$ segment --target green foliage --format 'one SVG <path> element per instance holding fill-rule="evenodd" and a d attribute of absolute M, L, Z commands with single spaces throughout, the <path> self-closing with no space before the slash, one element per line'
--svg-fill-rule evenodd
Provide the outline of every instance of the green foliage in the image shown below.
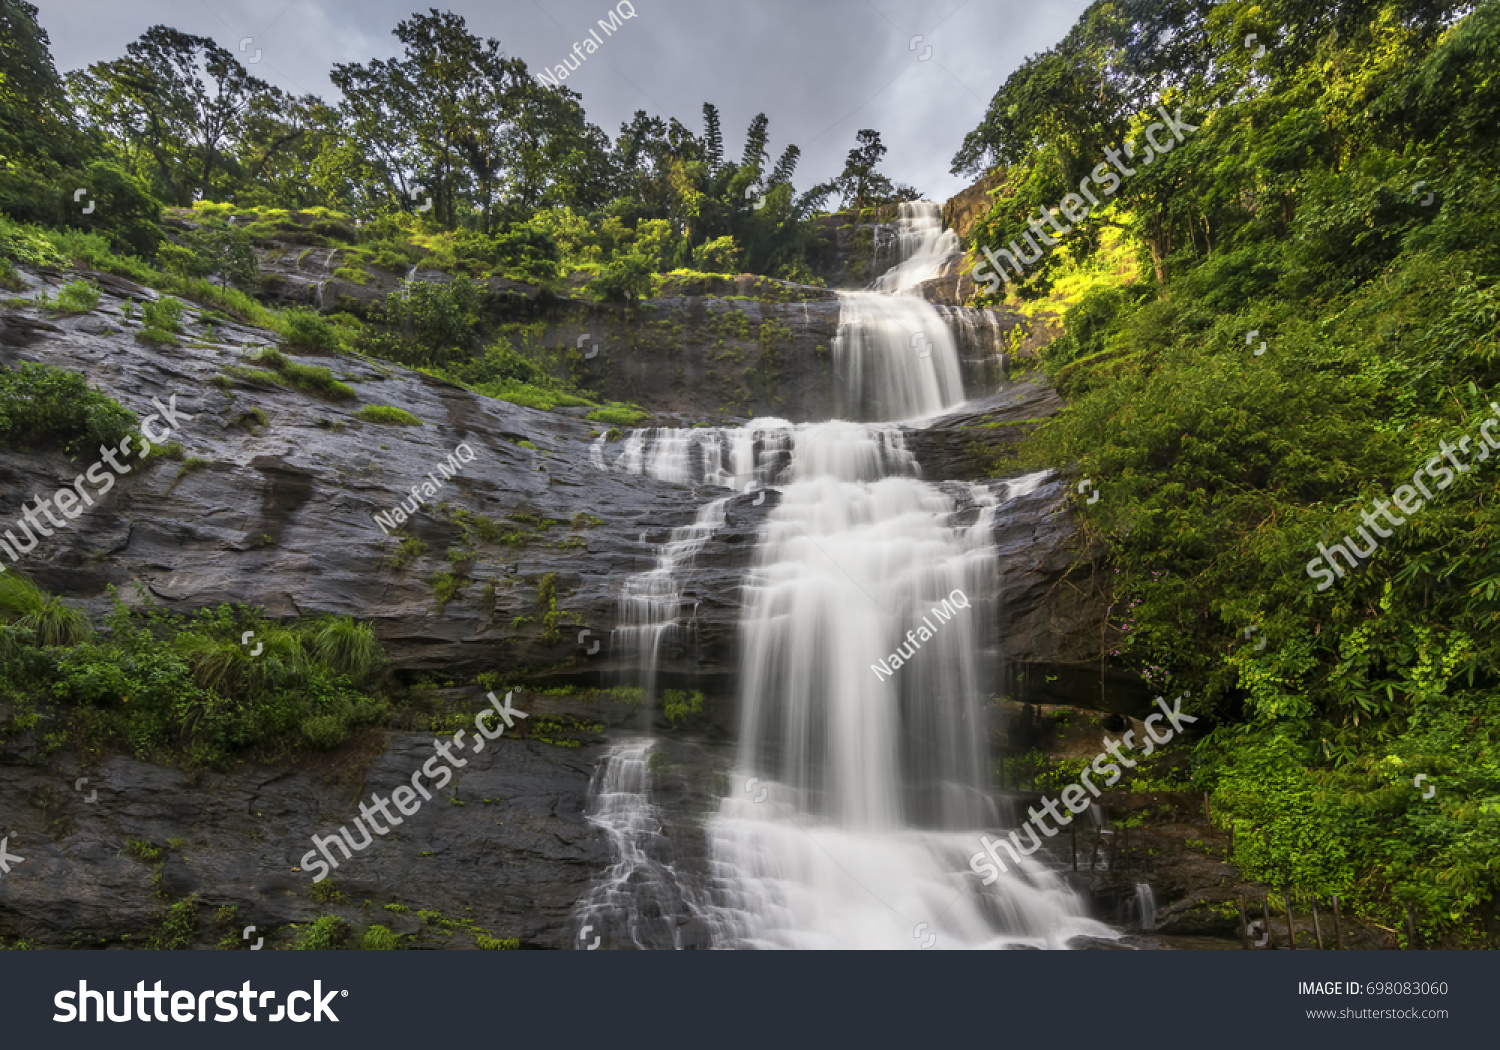
<path fill-rule="evenodd" d="M 337 330 L 325 317 L 313 310 L 294 307 L 284 311 L 279 315 L 277 328 L 288 346 L 317 349 L 336 350 L 341 346 Z"/>
<path fill-rule="evenodd" d="M 290 928 L 296 934 L 296 940 L 292 946 L 294 950 L 336 950 L 342 947 L 348 935 L 348 922 L 338 915 L 325 915 L 306 925 L 292 924 Z"/>
<path fill-rule="evenodd" d="M 669 724 L 675 726 L 702 712 L 705 701 L 705 695 L 700 691 L 665 690 L 662 694 L 663 704 L 663 714 Z"/>
<path fill-rule="evenodd" d="M 157 847 L 147 840 L 137 839 L 127 840 L 124 850 L 124 854 L 147 863 L 155 863 L 163 859 L 163 852 L 161 848 Z"/>
<path fill-rule="evenodd" d="M 367 422 L 383 425 L 406 426 L 422 426 L 422 420 L 406 410 L 391 406 L 375 405 L 366 405 L 356 412 L 355 417 Z"/>
<path fill-rule="evenodd" d="M 616 402 L 589 413 L 586 418 L 590 421 L 625 427 L 632 427 L 651 417 L 649 413 L 637 407 Z"/>
<path fill-rule="evenodd" d="M 84 280 L 74 280 L 63 286 L 51 308 L 62 313 L 76 314 L 87 313 L 97 308 L 100 300 L 99 290 L 92 282 Z"/>
<path fill-rule="evenodd" d="M 404 938 L 397 935 L 384 925 L 374 924 L 367 928 L 363 936 L 361 946 L 362 950 L 398 950 L 402 948 Z"/>
<path fill-rule="evenodd" d="M 0 574 L 0 622 L 30 633 L 36 645 L 44 647 L 66 647 L 80 643 L 92 633 L 89 623 L 83 614 L 62 604 L 59 598 L 47 594 L 29 580 L 13 570 Z"/>
<path fill-rule="evenodd" d="M 145 325 L 150 328 L 173 334 L 180 333 L 183 308 L 182 302 L 170 296 L 162 296 L 155 299 L 146 301 L 142 307 L 142 318 Z"/>
<path fill-rule="evenodd" d="M 276 349 L 266 349 L 257 356 L 247 359 L 255 363 L 268 365 L 274 370 L 273 381 L 283 381 L 304 391 L 334 402 L 354 399 L 357 395 L 353 388 L 335 379 L 333 373 L 325 367 L 306 365 L 292 361 Z"/>
<path fill-rule="evenodd" d="M 360 349 L 365 353 L 404 364 L 433 366 L 471 357 L 478 346 L 477 330 L 480 324 L 480 290 L 471 280 L 460 278 L 443 284 L 408 280 L 400 293 L 387 296 L 370 313 L 371 326 L 360 335 Z"/>
<path fill-rule="evenodd" d="M 23 362 L 12 369 L 0 369 L 0 443 L 8 448 L 59 447 L 70 453 L 94 449 L 101 445 L 118 446 L 135 424 L 135 416 L 113 399 L 89 387 L 84 375 L 48 365 Z"/>
<path fill-rule="evenodd" d="M 56 267 L 64 264 L 64 258 L 42 231 L 30 226 L 14 222 L 4 215 L 0 215 L 0 258 L 30 266 Z"/>
<path fill-rule="evenodd" d="M 358 683 L 369 679 L 385 661 L 383 651 L 370 625 L 357 622 L 350 616 L 335 616 L 311 623 L 305 630 L 304 639 L 313 659 Z"/>
<path fill-rule="evenodd" d="M 740 251 L 732 235 L 727 235 L 703 243 L 694 248 L 692 258 L 694 268 L 701 271 L 730 274 L 737 273 Z"/>
<path fill-rule="evenodd" d="M 612 260 L 602 268 L 599 274 L 588 286 L 590 293 L 603 301 L 631 301 L 649 296 L 652 292 L 652 271 L 647 260 L 638 254 L 630 253 Z"/>
<path fill-rule="evenodd" d="M 0 686 L 10 695 L 49 710 L 64 734 L 80 748 L 95 749 L 108 744 L 121 744 L 142 758 L 163 758 L 195 765 L 220 765 L 242 751 L 270 757 L 307 743 L 321 747 L 335 746 L 354 728 L 384 719 L 386 702 L 358 691 L 354 682 L 371 678 L 382 661 L 368 628 L 345 620 L 324 620 L 286 627 L 265 623 L 251 610 L 222 606 L 182 618 L 150 608 L 136 615 L 117 601 L 106 636 L 86 634 L 86 626 L 54 623 L 50 630 L 34 610 L 52 600 L 15 586 L 11 572 L 0 576 L 5 628 L 0 628 Z M 246 630 L 255 632 L 247 645 L 240 640 Z"/>
<path fill-rule="evenodd" d="M 423 555 L 427 550 L 427 544 L 418 537 L 410 536 L 403 536 L 390 563 L 392 568 L 399 571 L 410 561 Z"/>
<path fill-rule="evenodd" d="M 308 894 L 315 902 L 323 905 L 336 904 L 347 904 L 349 900 L 348 895 L 337 889 L 333 880 L 327 879 L 313 884 Z"/>
<path fill-rule="evenodd" d="M 518 950 L 520 946 L 519 938 L 498 938 L 482 933 L 475 933 L 474 938 L 475 946 L 482 950 Z"/>
<path fill-rule="evenodd" d="M 170 905 L 166 910 L 156 929 L 148 938 L 147 947 L 153 950 L 183 950 L 191 948 L 196 934 L 197 922 L 197 900 L 193 896 Z"/>
<path fill-rule="evenodd" d="M 433 576 L 432 581 L 435 599 L 440 607 L 446 604 L 454 598 L 467 582 L 462 578 L 444 571 L 440 571 Z"/>
<path fill-rule="evenodd" d="M 211 278 L 252 292 L 258 288 L 259 276 L 250 238 L 243 230 L 212 218 L 204 218 L 200 226 L 179 235 L 179 240 L 163 243 L 157 251 L 157 263 L 163 270 L 187 278 Z"/>
<path fill-rule="evenodd" d="M 1041 354 L 1071 406 L 1024 442 L 1022 463 L 1066 465 L 1101 493 L 1096 503 L 1078 502 L 1089 534 L 1110 549 L 1108 651 L 1166 695 L 1184 692 L 1206 735 L 1194 752 L 1193 789 L 1213 791 L 1215 813 L 1235 829 L 1235 861 L 1249 876 L 1324 897 L 1335 894 L 1392 927 L 1408 902 L 1451 943 L 1480 943 L 1500 884 L 1492 859 L 1500 797 L 1494 745 L 1500 730 L 1500 645 L 1494 633 L 1500 564 L 1500 503 L 1483 460 L 1383 535 L 1371 559 L 1323 588 L 1307 568 L 1325 546 L 1365 526 L 1360 514 L 1421 472 L 1447 442 L 1475 441 L 1458 459 L 1494 458 L 1476 435 L 1500 394 L 1500 237 L 1492 220 L 1498 193 L 1486 172 L 1499 110 L 1500 12 L 1352 8 L 1315 29 L 1287 2 L 1264 9 L 1265 25 L 1299 25 L 1274 51 L 1277 72 L 1245 88 L 1242 23 L 1210 18 L 1184 36 L 1176 13 L 1141 0 L 1094 8 L 1058 48 L 1027 63 L 1002 89 L 957 162 L 999 161 L 995 207 L 975 230 L 975 244 L 1002 242 L 1072 188 L 1107 147 L 1139 135 L 1156 98 L 1127 92 L 1168 72 L 1181 91 L 1165 107 L 1202 126 L 1167 156 L 1125 180 L 1110 212 L 1068 239 L 1083 260 L 1106 222 L 1118 223 L 1139 261 L 1133 285 L 1088 289 L 1065 315 L 1065 334 Z M 1073 264 L 1055 252 L 1036 271 L 1035 291 Z M 1429 800 L 1412 781 L 1420 773 L 1438 788 Z"/>

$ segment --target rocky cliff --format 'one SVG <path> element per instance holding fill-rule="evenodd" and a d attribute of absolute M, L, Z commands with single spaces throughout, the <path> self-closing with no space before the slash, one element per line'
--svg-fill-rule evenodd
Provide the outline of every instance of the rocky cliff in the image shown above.
<path fill-rule="evenodd" d="M 0 748 L 0 831 L 27 860 L 0 881 L 0 935 L 49 945 L 128 944 L 160 926 L 167 901 L 198 901 L 195 943 L 235 942 L 238 925 L 275 930 L 333 908 L 355 924 L 379 922 L 438 943 L 477 928 L 533 946 L 567 946 L 567 913 L 605 861 L 604 846 L 582 818 L 587 786 L 608 727 L 640 726 L 640 711 L 595 690 L 633 677 L 632 657 L 608 645 L 621 579 L 652 567 L 659 544 L 723 489 L 689 488 L 592 467 L 590 444 L 620 436 L 575 410 L 543 412 L 487 398 L 415 371 L 356 356 L 281 347 L 291 362 L 327 366 L 355 397 L 330 401 L 248 360 L 275 341 L 271 333 L 189 305 L 177 346 L 143 342 L 133 308 L 156 294 L 121 278 L 89 273 L 103 293 L 97 310 L 64 317 L 25 301 L 73 275 L 22 272 L 27 289 L 0 312 L 0 365 L 36 360 L 85 373 L 97 387 L 143 416 L 154 398 L 190 415 L 171 436 L 181 447 L 134 470 L 71 527 L 47 539 L 23 567 L 35 581 L 100 622 L 111 584 L 128 604 L 152 601 L 180 612 L 230 601 L 260 606 L 277 619 L 340 612 L 371 623 L 390 660 L 396 690 L 423 687 L 393 725 L 287 767 L 248 766 L 219 773 L 153 767 L 124 755 L 81 755 L 46 744 L 47 723 L 12 731 Z M 804 421 L 832 414 L 838 384 L 828 350 L 838 321 L 838 301 L 825 290 L 748 278 L 664 286 L 662 297 L 626 307 L 546 295 L 526 286 L 491 282 L 498 309 L 542 322 L 556 344 L 598 343 L 582 364 L 604 397 L 638 401 L 671 423 L 773 414 Z M 1013 696 L 1072 700 L 1096 692 L 1100 601 L 1093 575 L 1097 553 L 1079 540 L 1060 479 L 1048 478 L 995 514 L 1003 619 L 991 644 Z M 349 820 L 370 791 L 408 776 L 432 746 L 417 717 L 435 697 L 478 709 L 484 691 L 466 683 L 485 673 L 532 686 L 523 708 L 575 729 L 567 739 L 523 727 L 462 771 L 422 817 L 348 863 L 319 898 L 297 865 L 310 837 Z M 707 708 L 683 727 L 657 726 L 705 749 L 686 764 L 707 778 L 733 733 L 740 589 L 761 520 L 776 504 L 740 496 L 682 584 L 695 628 L 661 652 L 661 685 L 704 690 Z M 977 341 L 967 351 L 971 367 L 987 368 L 992 396 L 906 435 L 927 478 L 987 481 L 995 453 L 1059 403 L 1047 389 L 1005 381 Z M 335 283 L 336 257 L 266 256 L 272 298 L 334 310 L 362 294 Z M 9 521 L 26 498 L 71 480 L 94 457 L 37 451 L 0 460 L 0 491 Z M 449 459 L 461 445 L 472 453 L 399 528 L 380 525 Z M 369 405 L 406 410 L 421 424 L 397 427 L 360 418 Z M 962 515 L 973 510 L 968 486 L 948 486 Z M 415 920 L 406 905 L 446 917 Z"/>

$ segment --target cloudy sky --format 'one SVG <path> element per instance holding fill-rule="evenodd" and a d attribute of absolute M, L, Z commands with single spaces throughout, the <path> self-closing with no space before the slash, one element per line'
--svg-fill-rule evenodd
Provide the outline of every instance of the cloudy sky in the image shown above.
<path fill-rule="evenodd" d="M 590 119 L 613 137 L 636 109 L 678 118 L 698 132 L 703 101 L 720 109 L 728 154 L 738 157 L 747 125 L 758 111 L 769 115 L 772 158 L 793 141 L 804 151 L 795 182 L 800 189 L 837 174 L 859 128 L 876 127 L 889 149 L 883 170 L 935 200 L 944 200 L 966 184 L 947 170 L 963 136 L 977 124 L 995 90 L 1021 61 L 1059 41 L 1086 6 L 1085 0 L 754 0 L 634 0 L 635 18 L 626 21 L 566 82 L 581 95 Z M 157 22 L 212 38 L 231 51 L 241 52 L 253 73 L 287 90 L 336 97 L 326 73 L 332 64 L 393 56 L 399 46 L 390 29 L 409 13 L 435 5 L 464 15 L 472 33 L 499 38 L 506 53 L 524 58 L 534 72 L 560 64 L 610 10 L 604 0 L 223 0 L 35 0 L 61 71 L 120 56 L 127 43 Z"/>

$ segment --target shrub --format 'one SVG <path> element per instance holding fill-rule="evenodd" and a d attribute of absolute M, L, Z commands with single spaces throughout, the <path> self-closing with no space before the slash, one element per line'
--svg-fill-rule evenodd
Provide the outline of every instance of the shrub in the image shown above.
<path fill-rule="evenodd" d="M 253 290 L 258 283 L 258 269 L 249 236 L 242 230 L 226 225 L 220 220 L 210 218 L 198 229 L 181 234 L 181 243 L 166 242 L 158 249 L 157 262 L 162 269 L 186 278 L 217 278 L 223 283 Z"/>
<path fill-rule="evenodd" d="M 402 938 L 394 933 L 386 926 L 375 924 L 367 928 L 362 939 L 361 948 L 365 950 L 399 950 L 402 946 Z"/>
<path fill-rule="evenodd" d="M 288 346 L 335 350 L 340 347 L 337 331 L 327 319 L 313 310 L 294 307 L 282 312 L 278 319 L 277 328 Z"/>
<path fill-rule="evenodd" d="M 0 257 L 31 267 L 62 267 L 68 262 L 42 231 L 36 228 L 14 222 L 4 214 L 0 214 Z"/>
<path fill-rule="evenodd" d="M 665 690 L 662 695 L 663 699 L 663 713 L 668 722 L 674 726 L 692 716 L 702 712 L 705 701 L 705 695 L 700 691 Z"/>
<path fill-rule="evenodd" d="M 422 421 L 411 413 L 397 407 L 380 405 L 368 405 L 356 412 L 354 416 L 364 421 L 381 425 L 422 426 Z"/>
<path fill-rule="evenodd" d="M 63 605 L 57 597 L 48 595 L 29 580 L 12 571 L 0 575 L 0 621 L 33 632 L 37 644 L 44 646 L 72 646 L 90 635 L 91 628 L 84 614 Z"/>
<path fill-rule="evenodd" d="M 142 318 L 147 327 L 170 333 L 180 333 L 183 305 L 181 301 L 169 296 L 162 296 L 156 299 L 145 302 L 142 308 Z"/>
<path fill-rule="evenodd" d="M 693 251 L 693 268 L 710 273 L 727 274 L 738 273 L 740 251 L 733 237 L 726 235 L 700 244 Z"/>
<path fill-rule="evenodd" d="M 629 301 L 650 296 L 652 289 L 652 269 L 649 262 L 639 254 L 627 253 L 616 258 L 603 267 L 598 277 L 591 281 L 588 286 L 589 292 L 601 300 L 614 301 Z"/>
<path fill-rule="evenodd" d="M 423 555 L 428 549 L 426 543 L 418 537 L 410 536 L 403 536 L 393 557 L 391 563 L 393 569 L 399 570 L 408 562 Z"/>
<path fill-rule="evenodd" d="M 196 933 L 197 921 L 197 900 L 190 897 L 168 907 L 156 930 L 148 939 L 148 947 L 153 950 L 183 950 L 191 947 Z"/>
<path fill-rule="evenodd" d="M 64 313 L 75 314 L 87 313 L 97 308 L 100 300 L 99 290 L 93 283 L 85 280 L 75 280 L 65 285 L 60 291 L 52 307 L 56 311 Z"/>
<path fill-rule="evenodd" d="M 520 946 L 519 938 L 497 938 L 481 932 L 473 934 L 476 947 L 482 950 L 518 950 Z"/>
<path fill-rule="evenodd" d="M 23 363 L 10 370 L 0 370 L 0 445 L 12 448 L 54 445 L 70 453 L 99 445 L 114 446 L 119 444 L 135 425 L 135 416 L 112 398 L 89 387 L 84 375 L 44 364 Z"/>
<path fill-rule="evenodd" d="M 338 616 L 319 621 L 307 628 L 303 636 L 314 659 L 319 661 L 357 682 L 367 678 L 379 667 L 383 659 L 383 652 L 370 625 L 357 622 L 348 616 Z"/>
<path fill-rule="evenodd" d="M 432 581 L 435 598 L 439 606 L 445 605 L 454 598 L 464 585 L 466 581 L 447 572 L 438 572 L 433 577 Z"/>
<path fill-rule="evenodd" d="M 480 291 L 470 280 L 460 278 L 446 284 L 407 280 L 400 292 L 388 296 L 370 311 L 371 326 L 362 333 L 361 348 L 367 353 L 405 364 L 434 365 L 471 356 L 479 341 L 475 333 L 480 320 Z"/>
<path fill-rule="evenodd" d="M 348 933 L 347 922 L 339 915 L 326 915 L 318 918 L 312 924 L 305 926 L 293 925 L 292 929 L 299 932 L 298 939 L 293 946 L 294 950 L 334 950 L 342 947 Z"/>

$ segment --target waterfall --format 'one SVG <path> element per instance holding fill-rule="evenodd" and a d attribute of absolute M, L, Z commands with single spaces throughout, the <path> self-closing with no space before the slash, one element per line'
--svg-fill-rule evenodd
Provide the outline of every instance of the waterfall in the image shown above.
<path fill-rule="evenodd" d="M 968 867 L 981 833 L 1003 823 L 992 792 L 985 711 L 996 599 L 992 522 L 999 505 L 1036 487 L 1043 474 L 983 485 L 936 485 L 923 480 L 899 425 L 950 410 L 965 398 L 949 317 L 915 293 L 952 263 L 958 245 L 930 203 L 902 205 L 891 268 L 864 292 L 842 292 L 835 356 L 847 413 L 865 420 L 799 423 L 766 418 L 740 428 L 639 429 L 615 446 L 599 438 L 589 453 L 595 466 L 687 485 L 709 484 L 742 492 L 774 487 L 781 494 L 761 526 L 754 564 L 745 584 L 740 630 L 739 739 L 728 791 L 707 823 L 708 885 L 680 888 L 681 901 L 718 947 L 1063 947 L 1079 935 L 1115 936 L 1086 916 L 1082 902 L 1037 852 L 985 888 Z M 650 815 L 648 769 L 634 748 L 613 750 L 596 782 L 591 818 L 610 834 L 614 863 L 580 915 L 616 910 L 613 922 L 630 932 L 663 911 L 656 893 L 663 880 L 642 843 L 660 831 Z M 664 545 L 656 569 L 626 581 L 621 600 L 621 631 L 636 632 L 639 674 L 653 684 L 660 638 L 680 623 L 680 576 L 692 553 L 723 523 L 723 497 Z M 603 821 L 610 770 L 629 759 L 635 786 L 630 820 Z"/>
<path fill-rule="evenodd" d="M 702 911 L 692 887 L 679 877 L 671 861 L 672 851 L 663 831 L 663 819 L 649 796 L 651 741 L 633 739 L 610 748 L 594 777 L 586 819 L 606 835 L 613 863 L 575 911 L 575 945 L 580 948 L 685 948 L 684 935 L 693 915 Z"/>
<path fill-rule="evenodd" d="M 932 416 L 963 401 L 963 389 L 957 345 L 943 312 L 919 296 L 921 283 L 941 275 L 959 250 L 956 235 L 942 229 L 937 206 L 926 201 L 900 205 L 895 264 L 872 284 L 869 291 L 839 291 L 840 321 L 833 345 L 836 373 L 843 379 L 843 412 L 854 418 L 870 420 L 912 420 Z"/>
<path fill-rule="evenodd" d="M 1140 928 L 1144 931 L 1151 931 L 1155 928 L 1156 914 L 1156 902 L 1153 890 L 1149 883 L 1142 882 L 1137 884 L 1135 888 L 1135 912 Z"/>
<path fill-rule="evenodd" d="M 725 522 L 726 498 L 720 498 L 701 507 L 693 524 L 673 530 L 669 541 L 663 545 L 653 570 L 626 578 L 619 601 L 619 624 L 612 633 L 610 652 L 636 667 L 647 705 L 656 699 L 656 673 L 662 645 L 672 640 L 683 627 L 681 623 L 684 603 L 680 590 L 682 573 L 691 566 L 694 555 Z"/>

